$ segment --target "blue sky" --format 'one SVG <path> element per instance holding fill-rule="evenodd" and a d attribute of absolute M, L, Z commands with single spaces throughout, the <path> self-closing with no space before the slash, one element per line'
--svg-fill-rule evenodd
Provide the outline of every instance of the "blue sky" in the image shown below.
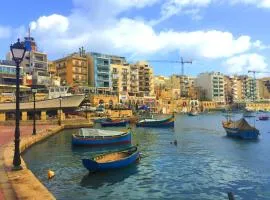
<path fill-rule="evenodd" d="M 268 22 L 270 15 L 270 0 L 165 0 L 58 0 L 39 0 L 38 4 L 33 0 L 25 0 L 23 4 L 13 0 L 2 2 L 2 7 L 7 8 L 0 11 L 0 40 L 1 46 L 0 50 L 1 58 L 4 59 L 10 43 L 18 37 L 26 36 L 28 26 L 31 26 L 31 34 L 35 37 L 40 50 L 48 53 L 49 59 L 53 60 L 78 50 L 79 46 L 84 46 L 86 50 L 125 56 L 131 62 L 138 60 L 178 60 L 181 56 L 188 60 L 193 60 L 193 65 L 186 65 L 185 72 L 190 75 L 195 75 L 204 71 L 219 71 L 230 74 L 245 74 L 249 70 L 269 71 L 270 29 Z M 162 63 L 153 63 L 154 73 L 161 75 L 168 75 L 181 72 L 180 64 Z M 11 15 L 10 10 L 15 14 Z"/>

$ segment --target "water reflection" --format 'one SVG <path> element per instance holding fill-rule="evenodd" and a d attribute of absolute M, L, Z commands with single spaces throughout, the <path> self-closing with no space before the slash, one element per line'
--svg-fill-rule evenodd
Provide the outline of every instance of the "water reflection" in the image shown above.
<path fill-rule="evenodd" d="M 79 184 L 83 187 L 95 189 L 99 189 L 98 188 L 106 185 L 107 186 L 111 186 L 126 179 L 131 176 L 138 173 L 137 164 L 133 164 L 125 168 L 113 170 L 112 171 L 104 172 L 89 173 L 84 176 Z"/>

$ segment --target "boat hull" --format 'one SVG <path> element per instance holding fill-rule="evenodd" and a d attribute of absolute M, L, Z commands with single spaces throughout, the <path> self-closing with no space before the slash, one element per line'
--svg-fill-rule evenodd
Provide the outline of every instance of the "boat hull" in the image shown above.
<path fill-rule="evenodd" d="M 118 122 L 101 122 L 101 126 L 104 127 L 125 127 L 126 126 L 128 122 L 126 121 L 122 121 Z"/>
<path fill-rule="evenodd" d="M 224 128 L 226 132 L 228 137 L 232 137 L 237 138 L 248 140 L 248 139 L 252 140 L 253 139 L 257 139 L 259 134 L 260 133 L 256 130 L 240 130 L 237 128 L 228 128 L 224 127 Z"/>
<path fill-rule="evenodd" d="M 91 172 L 102 171 L 106 171 L 114 169 L 122 168 L 127 166 L 135 162 L 139 157 L 139 153 L 136 147 L 136 150 L 129 156 L 123 159 L 117 160 L 112 162 L 100 163 L 97 162 L 93 159 L 82 159 L 82 163 L 85 168 Z"/>
<path fill-rule="evenodd" d="M 78 146 L 98 146 L 109 145 L 126 144 L 130 144 L 131 142 L 131 132 L 129 132 L 119 136 L 115 136 L 99 137 L 79 137 L 75 135 L 72 135 L 72 144 Z"/>
<path fill-rule="evenodd" d="M 171 118 L 160 120 L 148 120 L 150 121 L 145 120 L 141 121 L 136 124 L 137 127 L 143 127 L 160 128 L 170 128 L 174 127 L 174 117 L 169 117 Z"/>
<path fill-rule="evenodd" d="M 144 123 L 139 123 L 138 122 L 137 127 L 144 127 L 159 128 L 170 128 L 174 127 L 174 121 L 169 121 L 171 122 L 156 123 L 148 123 L 150 122 L 146 123 L 148 122 Z"/>

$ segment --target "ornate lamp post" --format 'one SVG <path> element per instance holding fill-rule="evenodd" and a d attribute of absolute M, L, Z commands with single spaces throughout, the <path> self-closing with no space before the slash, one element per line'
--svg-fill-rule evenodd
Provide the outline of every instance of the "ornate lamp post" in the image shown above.
<path fill-rule="evenodd" d="M 12 52 L 12 57 L 16 64 L 16 117 L 15 136 L 15 147 L 13 161 L 13 170 L 20 170 L 22 169 L 21 164 L 20 151 L 19 147 L 20 141 L 20 107 L 19 103 L 20 83 L 20 64 L 22 61 L 24 57 L 26 49 L 23 43 L 18 39 L 18 41 L 10 46 L 11 54 Z"/>
<path fill-rule="evenodd" d="M 33 131 L 32 135 L 36 135 L 36 103 L 35 98 L 37 91 L 37 89 L 32 89 L 34 103 L 33 118 Z"/>
<path fill-rule="evenodd" d="M 60 95 L 59 100 L 59 104 L 60 102 L 59 107 L 59 118 L 58 122 L 59 126 L 61 126 L 62 112 L 62 98 Z"/>

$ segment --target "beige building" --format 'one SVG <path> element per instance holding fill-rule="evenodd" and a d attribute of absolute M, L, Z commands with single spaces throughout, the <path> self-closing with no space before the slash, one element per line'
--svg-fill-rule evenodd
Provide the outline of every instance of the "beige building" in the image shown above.
<path fill-rule="evenodd" d="M 259 96 L 258 94 L 260 100 L 270 100 L 270 77 L 266 78 L 259 79 L 257 80 L 258 88 L 258 92 Z"/>
<path fill-rule="evenodd" d="M 219 104 L 224 104 L 225 102 L 224 79 L 224 75 L 219 72 L 213 72 L 209 73 L 200 73 L 195 82 L 196 87 L 200 87 L 201 89 L 201 91 L 205 91 L 205 95 L 208 100 L 217 102 Z"/>
<path fill-rule="evenodd" d="M 73 86 L 78 85 L 87 85 L 88 83 L 88 61 L 87 57 L 79 55 L 78 53 L 75 53 L 60 59 L 54 61 L 56 67 L 57 75 L 60 76 L 61 80 L 61 84 Z"/>
<path fill-rule="evenodd" d="M 142 97 L 147 96 L 153 96 L 154 94 L 154 79 L 153 70 L 147 62 L 141 61 L 134 64 L 131 64 L 130 68 L 131 70 L 131 92 L 129 93 L 135 93 L 137 97 L 138 96 Z M 138 77 L 138 81 L 136 80 Z"/>
<path fill-rule="evenodd" d="M 114 63 L 113 60 L 110 66 L 111 68 L 111 73 L 112 79 L 111 77 L 112 83 L 112 91 L 117 94 L 119 94 L 119 100 L 123 102 L 127 101 L 128 99 L 128 93 L 130 90 L 131 81 L 130 78 L 130 68 L 129 64 L 124 63 L 120 63 L 112 64 Z"/>

